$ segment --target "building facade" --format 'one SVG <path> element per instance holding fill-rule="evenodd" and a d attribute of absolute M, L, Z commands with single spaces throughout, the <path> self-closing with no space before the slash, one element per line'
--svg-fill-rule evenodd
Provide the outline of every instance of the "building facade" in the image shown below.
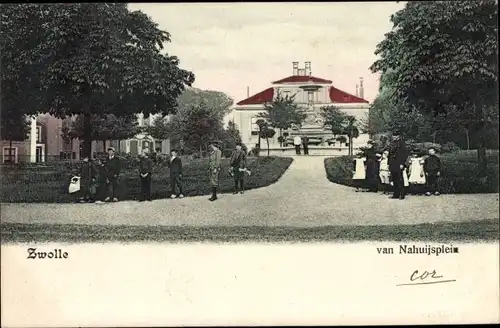
<path fill-rule="evenodd" d="M 364 91 L 362 77 L 360 81 L 360 85 L 356 87 L 356 96 L 334 87 L 331 80 L 311 76 L 311 62 L 305 62 L 304 68 L 298 68 L 298 62 L 294 62 L 292 75 L 272 83 L 270 87 L 237 103 L 233 110 L 233 119 L 242 134 L 242 141 L 251 148 L 258 144 L 258 134 L 259 128 L 256 123 L 259 118 L 259 114 L 265 112 L 265 104 L 274 100 L 278 94 L 282 96 L 294 96 L 294 101 L 306 111 L 307 117 L 300 127 L 295 127 L 283 132 L 290 139 L 295 135 L 307 136 L 311 142 L 311 147 L 326 148 L 335 148 L 342 153 L 346 152 L 348 148 L 348 143 L 337 141 L 335 136 L 325 128 L 320 113 L 323 106 L 336 106 L 347 114 L 355 117 L 359 121 L 365 119 L 369 110 L 369 102 L 363 98 Z M 353 140 L 353 148 L 356 149 L 366 144 L 369 139 L 368 134 L 361 133 L 359 137 Z M 275 137 L 269 140 L 270 148 L 282 148 L 278 139 L 280 134 L 276 133 Z M 265 148 L 264 144 L 260 147 Z"/>
<path fill-rule="evenodd" d="M 0 158 L 3 164 L 12 163 L 39 163 L 64 160 L 80 160 L 82 155 L 82 147 L 80 139 L 67 140 L 61 136 L 64 127 L 69 127 L 72 122 L 73 118 L 60 119 L 48 114 L 42 114 L 32 117 L 27 117 L 30 127 L 28 137 L 25 141 L 16 141 L 0 140 Z M 147 149 L 151 152 L 166 153 L 170 152 L 170 144 L 169 140 L 156 140 L 145 133 L 141 133 L 131 139 L 118 141 L 112 140 L 104 142 L 100 141 L 92 141 L 92 155 L 105 152 L 108 147 L 113 146 L 117 151 L 126 153 L 139 154 L 142 150 Z M 154 123 L 155 115 L 145 119 L 143 114 L 137 114 L 139 126 L 145 127 Z"/>

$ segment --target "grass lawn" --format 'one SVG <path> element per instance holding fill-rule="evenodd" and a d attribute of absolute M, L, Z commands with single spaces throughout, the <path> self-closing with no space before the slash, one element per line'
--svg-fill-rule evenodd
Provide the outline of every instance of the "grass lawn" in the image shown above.
<path fill-rule="evenodd" d="M 68 243 L 97 242 L 208 242 L 232 243 L 253 242 L 332 242 L 395 241 L 406 242 L 415 241 L 442 242 L 497 241 L 499 237 L 499 220 L 483 220 L 470 222 L 447 222 L 431 224 L 404 225 L 360 226 L 328 226 L 311 228 L 238 226 L 234 227 L 204 227 L 132 226 L 88 225 L 66 224 L 27 224 L 5 223 L 1 225 L 1 243 L 64 242 Z"/>
<path fill-rule="evenodd" d="M 456 194 L 473 193 L 495 193 L 499 192 L 499 164 L 498 151 L 489 151 L 487 154 L 488 165 L 487 176 L 487 180 L 483 181 L 478 177 L 477 166 L 477 152 L 473 150 L 471 151 L 461 151 L 454 153 L 445 153 L 439 155 L 441 159 L 443 167 L 443 171 L 440 180 L 440 189 L 442 193 Z M 353 186 L 352 176 L 353 164 L 353 158 L 348 156 L 342 156 L 334 158 L 326 158 L 324 164 L 328 179 L 332 182 L 348 186 Z"/>
<path fill-rule="evenodd" d="M 2 170 L 1 202 L 20 203 L 66 203 L 72 201 L 73 196 L 68 194 L 67 189 L 72 173 L 70 169 L 60 165 L 52 166 L 19 168 L 10 170 Z M 252 175 L 245 177 L 245 189 L 253 189 L 267 186 L 277 181 L 288 168 L 293 160 L 289 158 L 279 157 L 262 157 L 258 160 L 254 157 L 249 157 L 247 161 L 247 167 L 252 171 Z M 183 187 L 185 196 L 206 195 L 212 193 L 208 178 L 208 159 L 193 159 L 184 161 Z M 120 177 L 120 200 L 138 200 L 140 192 L 140 180 L 136 168 L 125 168 Z M 152 189 L 154 199 L 167 198 L 170 192 L 169 177 L 169 171 L 165 164 L 154 165 Z M 228 174 L 229 164 L 229 159 L 223 159 L 220 180 L 219 192 L 223 193 L 232 191 L 234 186 L 234 179 Z"/>

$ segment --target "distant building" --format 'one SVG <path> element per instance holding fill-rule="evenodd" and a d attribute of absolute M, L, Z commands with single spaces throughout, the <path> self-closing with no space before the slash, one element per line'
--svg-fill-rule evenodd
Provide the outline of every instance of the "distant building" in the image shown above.
<path fill-rule="evenodd" d="M 293 62 L 293 75 L 273 82 L 272 86 L 237 103 L 233 110 L 232 116 L 242 135 L 242 142 L 251 147 L 257 144 L 259 128 L 256 123 L 259 114 L 265 112 L 265 104 L 274 100 L 278 94 L 291 96 L 295 95 L 294 100 L 306 110 L 307 116 L 301 127 L 292 128 L 285 132 L 291 137 L 297 135 L 306 136 L 311 140 L 315 140 L 318 146 L 326 147 L 331 140 L 336 140 L 330 131 L 324 129 L 320 111 L 321 107 L 333 105 L 338 107 L 346 113 L 355 117 L 359 121 L 365 118 L 369 108 L 369 102 L 363 98 L 364 94 L 363 81 L 361 77 L 360 85 L 356 87 L 356 96 L 334 87 L 331 80 L 311 76 L 311 62 L 305 62 L 305 68 L 298 68 L 298 62 Z M 369 139 L 368 134 L 361 133 L 359 137 L 353 140 L 353 147 L 356 149 L 366 144 Z M 276 133 L 275 137 L 269 140 L 271 148 L 277 148 L 280 144 L 278 140 L 280 134 Z M 335 141 L 335 147 L 347 150 L 348 144 Z"/>
<path fill-rule="evenodd" d="M 145 133 L 140 133 L 132 138 L 125 140 L 119 141 L 115 140 L 111 142 L 112 146 L 119 151 L 136 155 L 141 153 L 145 149 L 149 149 L 149 152 L 153 152 L 167 154 L 170 152 L 170 141 L 167 139 L 163 140 L 155 139 L 151 136 Z M 156 118 L 161 117 L 161 114 L 151 115 L 147 118 L 145 118 L 143 113 L 137 114 L 138 123 L 140 127 L 145 127 L 153 125 Z M 168 116 L 164 119 L 170 120 L 170 116 Z"/>
<path fill-rule="evenodd" d="M 43 114 L 33 117 L 26 118 L 30 123 L 30 129 L 28 137 L 25 141 L 13 141 L 11 146 L 9 140 L 0 140 L 0 147 L 2 163 L 43 162 L 47 162 L 65 160 L 80 160 L 82 153 L 82 145 L 81 141 L 77 139 L 71 140 L 64 140 L 61 135 L 64 126 L 69 126 L 73 120 L 72 118 L 60 119 L 48 114 Z M 127 153 L 138 154 L 144 149 L 161 153 L 167 153 L 171 150 L 169 140 L 154 140 L 151 136 L 144 134 L 139 134 L 133 138 L 121 141 L 111 140 L 104 143 L 101 141 L 92 141 L 92 154 L 103 153 L 108 147 L 113 146 L 117 151 Z M 151 116 L 146 120 L 142 114 L 138 114 L 138 122 L 140 126 L 152 125 L 155 117 Z"/>

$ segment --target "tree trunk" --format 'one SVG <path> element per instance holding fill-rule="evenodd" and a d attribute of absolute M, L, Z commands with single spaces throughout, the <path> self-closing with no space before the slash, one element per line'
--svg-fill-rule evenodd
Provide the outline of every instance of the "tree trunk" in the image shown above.
<path fill-rule="evenodd" d="M 280 148 L 284 147 L 283 146 L 283 139 L 282 132 L 282 128 L 280 128 L 280 139 L 279 137 L 280 141 Z"/>
<path fill-rule="evenodd" d="M 478 157 L 478 167 L 479 177 L 486 177 L 487 165 L 486 151 L 485 128 L 484 114 L 482 105 L 478 105 L 476 108 L 476 119 L 478 123 L 479 131 L 479 135 L 478 140 L 479 138 Z"/>
<path fill-rule="evenodd" d="M 83 155 L 84 157 L 88 156 L 90 159 L 92 155 L 91 153 L 92 149 L 92 130 L 91 119 L 91 115 L 92 114 L 88 113 L 84 115 L 84 121 L 83 142 Z"/>
<path fill-rule="evenodd" d="M 269 138 L 266 138 L 268 152 L 267 155 L 267 157 L 270 157 L 270 151 L 269 142 Z"/>
<path fill-rule="evenodd" d="M 106 140 L 102 140 L 103 146 L 103 152 L 106 152 Z"/>
<path fill-rule="evenodd" d="M 467 150 L 470 150 L 470 144 L 469 131 L 467 127 L 465 130 L 466 134 L 466 138 Z"/>
<path fill-rule="evenodd" d="M 199 146 L 200 158 L 204 157 L 203 156 L 202 146 L 201 142 Z"/>
<path fill-rule="evenodd" d="M 117 140 L 117 144 L 118 146 L 117 149 L 118 147 L 117 151 L 120 152 L 121 152 L 121 140 Z"/>

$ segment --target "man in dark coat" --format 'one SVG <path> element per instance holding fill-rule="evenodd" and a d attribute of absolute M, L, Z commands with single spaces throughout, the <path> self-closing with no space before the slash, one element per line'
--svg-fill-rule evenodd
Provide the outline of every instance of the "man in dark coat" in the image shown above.
<path fill-rule="evenodd" d="M 81 165 L 79 169 L 80 183 L 80 201 L 85 202 L 94 202 L 94 195 L 91 190 L 92 184 L 94 183 L 96 174 L 96 170 L 92 162 L 89 161 L 89 157 L 85 156 Z"/>
<path fill-rule="evenodd" d="M 141 193 L 139 201 L 151 201 L 151 187 L 152 179 L 151 174 L 152 176 L 153 162 L 148 156 L 147 152 L 144 151 L 141 155 L 139 165 L 139 170 L 141 185 Z"/>
<path fill-rule="evenodd" d="M 96 182 L 96 194 L 95 199 L 97 203 L 101 203 L 104 198 L 108 196 L 106 195 L 107 189 L 107 182 L 106 184 L 107 177 L 106 168 L 103 162 L 98 158 L 94 158 L 93 162 L 95 170 L 96 170 L 95 176 Z"/>
<path fill-rule="evenodd" d="M 367 155 L 366 164 L 366 186 L 369 192 L 378 192 L 379 178 L 379 162 L 375 152 L 370 150 Z"/>
<path fill-rule="evenodd" d="M 435 149 L 431 148 L 429 151 L 429 156 L 425 159 L 424 163 L 423 168 L 425 174 L 426 182 L 426 195 L 431 196 L 432 194 L 436 195 L 440 195 L 438 188 L 438 180 L 441 174 L 441 163 L 440 158 L 435 155 Z"/>
<path fill-rule="evenodd" d="M 309 147 L 308 149 L 309 138 L 307 136 L 303 136 L 302 139 L 303 148 L 304 152 L 304 155 L 309 155 Z"/>
<path fill-rule="evenodd" d="M 405 199 L 405 192 L 403 176 L 405 167 L 407 164 L 409 154 L 405 143 L 398 130 L 393 133 L 393 137 L 389 147 L 389 152 L 388 163 L 392 181 L 393 183 L 393 195 L 389 198 L 396 199 Z"/>
<path fill-rule="evenodd" d="M 107 196 L 105 201 L 109 201 L 112 199 L 113 202 L 118 202 L 119 175 L 121 171 L 121 164 L 119 158 L 115 154 L 115 149 L 111 146 L 108 150 L 108 156 L 106 159 L 105 165 L 107 176 Z M 111 198 L 110 195 L 110 188 L 111 190 Z"/>
<path fill-rule="evenodd" d="M 219 179 L 221 167 L 221 162 L 222 154 L 221 150 L 217 147 L 217 142 L 214 141 L 210 143 L 209 164 L 209 178 L 212 189 L 212 195 L 209 199 L 210 201 L 214 201 L 218 199 L 217 196 L 217 189 L 219 185 Z"/>
<path fill-rule="evenodd" d="M 232 153 L 230 159 L 230 163 L 231 171 L 233 175 L 235 184 L 235 189 L 233 193 L 237 195 L 238 191 L 242 194 L 244 193 L 244 171 L 242 170 L 246 168 L 246 155 L 242 148 L 241 144 L 237 144 L 235 149 Z"/>
<path fill-rule="evenodd" d="M 171 152 L 171 156 L 168 160 L 167 164 L 170 170 L 171 199 L 176 197 L 183 198 L 182 176 L 183 172 L 182 161 L 177 155 L 177 150 L 173 149 Z M 176 195 L 175 191 L 177 186 L 180 192 Z"/>

